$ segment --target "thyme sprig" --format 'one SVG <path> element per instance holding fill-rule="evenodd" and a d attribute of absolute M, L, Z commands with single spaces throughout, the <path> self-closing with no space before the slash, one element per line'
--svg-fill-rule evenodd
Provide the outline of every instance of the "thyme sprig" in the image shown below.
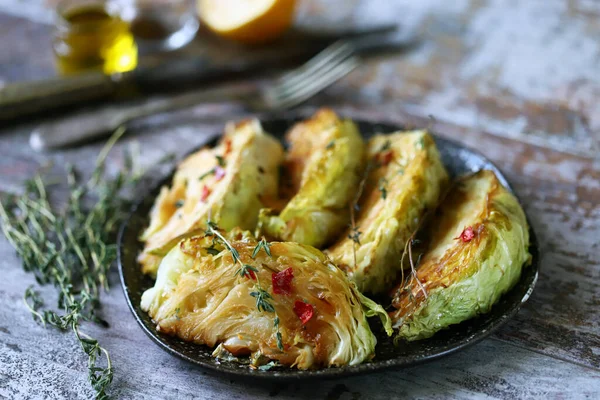
<path fill-rule="evenodd" d="M 388 183 L 388 181 L 386 178 L 382 177 L 381 179 L 380 177 L 378 189 L 379 190 L 381 194 L 381 197 L 384 201 L 387 197 L 388 191 L 387 187 Z"/>
<path fill-rule="evenodd" d="M 81 330 L 82 323 L 88 321 L 107 327 L 108 323 L 99 317 L 101 292 L 109 290 L 108 277 L 109 269 L 116 257 L 116 230 L 129 205 L 121 193 L 139 179 L 136 160 L 128 152 L 124 169 L 113 179 L 104 179 L 106 158 L 113 146 L 124 132 L 122 127 L 116 131 L 99 154 L 94 172 L 89 180 L 83 181 L 74 167 L 67 167 L 67 182 L 69 189 L 69 197 L 63 209 L 58 210 L 50 204 L 47 187 L 42 176 L 38 175 L 26 183 L 24 193 L 0 204 L 0 219 L 2 231 L 21 259 L 24 270 L 33 274 L 40 285 L 50 284 L 57 288 L 58 294 L 57 310 L 44 307 L 44 301 L 32 286 L 26 289 L 23 300 L 35 319 L 45 326 L 50 325 L 62 330 L 72 330 L 88 358 L 88 377 L 98 399 L 108 399 L 106 391 L 113 378 L 113 368 L 109 354 L 99 343 Z M 104 355 L 105 367 L 100 366 L 100 359 Z"/>
<path fill-rule="evenodd" d="M 391 140 L 387 139 L 381 147 L 379 151 L 379 152 L 383 152 L 391 149 Z"/>
<path fill-rule="evenodd" d="M 224 157 L 222 156 L 216 155 L 215 157 L 217 161 L 218 165 L 212 168 L 198 177 L 198 180 L 201 181 L 208 176 L 214 174 L 216 174 L 219 169 L 220 168 L 224 168 L 226 165 L 226 161 Z"/>
<path fill-rule="evenodd" d="M 408 253 L 409 264 L 411 269 L 411 272 L 426 300 L 428 297 L 428 293 L 426 289 L 420 280 L 417 274 L 415 266 L 419 264 L 421 256 L 420 255 L 416 264 L 413 261 L 412 252 L 412 248 L 413 242 L 416 242 L 415 237 L 417 230 L 415 230 L 411 235 L 405 244 L 404 250 L 401 259 L 401 265 L 403 265 L 405 257 Z M 402 269 L 402 275 L 401 282 L 404 281 L 404 272 Z M 409 294 L 412 299 L 412 292 Z"/>
<path fill-rule="evenodd" d="M 257 268 L 251 265 L 243 263 L 238 252 L 226 238 L 221 234 L 217 225 L 209 219 L 207 222 L 207 228 L 205 232 L 207 236 L 212 236 L 222 243 L 232 256 L 233 262 L 239 264 L 240 268 L 236 271 L 235 275 L 243 278 L 247 278 L 255 280 L 255 286 L 250 295 L 256 299 L 256 308 L 260 312 L 275 313 L 274 323 L 274 327 L 276 331 L 277 347 L 282 351 L 284 350 L 279 323 L 280 319 L 272 302 L 273 298 L 271 294 L 263 288 L 260 279 Z M 256 256 L 261 248 L 271 257 L 270 244 L 263 238 L 256 246 L 252 254 L 253 260 Z"/>
<path fill-rule="evenodd" d="M 351 220 L 350 231 L 348 238 L 353 241 L 353 253 L 354 267 L 355 269 L 357 264 L 356 249 L 356 245 L 360 245 L 360 236 L 362 233 L 359 228 L 356 224 L 355 212 L 360 210 L 360 206 L 358 204 L 359 201 L 370 173 L 373 166 L 372 162 L 369 162 L 360 181 L 358 190 L 353 200 L 350 204 L 350 216 Z"/>
<path fill-rule="evenodd" d="M 254 259 L 262 248 L 265 252 L 270 258 L 272 256 L 270 250 L 270 244 L 266 241 L 264 237 L 259 241 L 259 242 L 253 251 L 252 256 L 250 256 Z"/>

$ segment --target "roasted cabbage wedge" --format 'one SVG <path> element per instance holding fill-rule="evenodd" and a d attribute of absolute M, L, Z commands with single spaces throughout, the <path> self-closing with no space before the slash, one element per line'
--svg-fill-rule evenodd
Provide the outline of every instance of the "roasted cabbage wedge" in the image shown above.
<path fill-rule="evenodd" d="M 184 237 L 204 228 L 208 217 L 225 229 L 240 227 L 244 229 L 255 229 L 260 209 L 264 207 L 269 198 L 276 198 L 278 191 L 278 170 L 283 158 L 283 148 L 276 139 L 265 133 L 257 120 L 248 120 L 237 124 L 227 124 L 223 138 L 215 148 L 205 148 L 189 156 L 179 165 L 171 186 L 162 188 L 151 211 L 149 225 L 141 238 L 145 243 L 145 249 L 138 258 L 144 273 L 155 274 L 161 259 L 170 249 Z"/>
<path fill-rule="evenodd" d="M 334 112 L 328 109 L 321 109 L 312 118 L 297 124 L 290 130 L 286 137 L 289 147 L 285 163 L 287 190 L 283 195 L 283 202 L 289 199 L 283 210 L 269 209 L 262 210 L 259 220 L 258 233 L 277 240 L 292 241 L 318 247 L 332 242 L 348 222 L 349 205 L 357 189 L 364 160 L 364 143 L 356 125 L 351 120 L 340 120 Z"/>
<path fill-rule="evenodd" d="M 448 177 L 433 139 L 426 131 L 411 131 L 375 136 L 369 141 L 368 148 L 369 161 L 363 184 L 364 189 L 359 204 L 359 210 L 350 229 L 344 234 L 338 242 L 328 249 L 328 253 L 337 265 L 344 270 L 363 292 L 378 294 L 387 293 L 394 283 L 399 272 L 403 266 L 401 259 L 406 243 L 418 227 L 425 213 L 436 206 L 443 190 L 447 187 Z"/>
<path fill-rule="evenodd" d="M 381 306 L 363 296 L 339 269 L 323 253 L 312 247 L 292 242 L 257 242 L 251 235 L 235 230 L 227 234 L 220 230 L 222 239 L 210 234 L 183 239 L 161 262 L 155 286 L 143 294 L 141 306 L 154 320 L 159 331 L 196 343 L 216 347 L 213 356 L 223 358 L 249 356 L 252 365 L 256 366 L 270 362 L 301 369 L 358 364 L 373 357 L 376 341 L 367 321 L 367 316 L 379 315 L 388 332 L 392 333 L 389 317 Z"/>
<path fill-rule="evenodd" d="M 395 327 L 400 329 L 397 337 L 409 341 L 431 337 L 435 332 L 489 311 L 494 303 L 518 281 L 523 267 L 530 262 L 528 225 L 523 211 L 517 200 L 498 180 L 492 171 L 484 170 L 460 180 L 455 184 L 422 234 L 427 245 L 416 270 L 416 279 L 413 274 L 393 292 L 393 306 L 396 310 L 390 313 Z"/>

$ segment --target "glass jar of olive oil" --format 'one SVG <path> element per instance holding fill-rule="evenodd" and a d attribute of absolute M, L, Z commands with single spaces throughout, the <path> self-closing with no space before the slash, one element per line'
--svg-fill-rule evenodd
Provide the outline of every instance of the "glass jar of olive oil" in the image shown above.
<path fill-rule="evenodd" d="M 62 0 L 58 5 L 56 11 L 56 24 L 53 43 L 53 47 L 56 58 L 58 72 L 65 75 L 88 71 L 101 71 L 107 74 L 129 71 L 135 68 L 137 64 L 137 47 L 133 35 L 130 30 L 129 14 L 127 3 L 107 0 Z"/>

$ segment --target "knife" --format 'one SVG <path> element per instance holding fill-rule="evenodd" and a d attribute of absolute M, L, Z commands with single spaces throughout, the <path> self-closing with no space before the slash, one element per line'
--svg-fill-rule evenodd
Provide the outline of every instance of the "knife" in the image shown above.
<path fill-rule="evenodd" d="M 384 35 L 395 31 L 397 27 L 393 24 L 374 27 L 307 38 L 306 46 L 253 60 L 237 60 L 232 62 L 216 64 L 205 57 L 190 57 L 178 59 L 151 66 L 142 66 L 130 72 L 107 75 L 98 72 L 86 73 L 70 77 L 60 77 L 43 80 L 9 84 L 0 89 L 0 121 L 6 121 L 37 113 L 83 104 L 94 101 L 110 99 L 126 99 L 152 93 L 159 93 L 183 88 L 187 89 L 208 83 L 216 83 L 247 76 L 265 73 L 269 69 L 282 68 L 302 62 L 313 56 L 333 41 L 341 37 L 360 38 L 376 35 Z"/>

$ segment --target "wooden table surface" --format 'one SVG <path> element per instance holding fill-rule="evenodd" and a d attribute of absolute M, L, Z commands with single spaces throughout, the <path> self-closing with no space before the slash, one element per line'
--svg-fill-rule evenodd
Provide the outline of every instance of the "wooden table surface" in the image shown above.
<path fill-rule="evenodd" d="M 428 115 L 434 115 L 433 131 L 478 149 L 497 164 L 511 180 L 539 237 L 542 255 L 540 280 L 528 303 L 513 320 L 488 339 L 464 351 L 421 366 L 348 379 L 282 385 L 240 381 L 209 374 L 161 351 L 137 326 L 126 305 L 115 273 L 111 275 L 112 291 L 103 297 L 105 317 L 111 325 L 110 330 L 87 325 L 85 329 L 111 352 L 116 372 L 111 391 L 118 398 L 226 399 L 289 398 L 336 399 L 443 398 L 600 398 L 600 3 L 591 0 L 503 1 L 482 0 L 460 1 L 302 1 L 297 24 L 316 28 L 320 26 L 356 26 L 392 20 L 402 25 L 401 37 L 419 41 L 410 51 L 370 61 L 308 104 L 308 108 L 327 104 L 348 115 L 418 126 L 429 125 Z M 25 308 L 21 296 L 34 279 L 23 271 L 9 243 L 1 238 L 0 251 L 0 398 L 89 398 L 93 395 L 86 377 L 86 361 L 72 335 L 36 325 Z M 0 83 L 54 75 L 47 11 L 40 6 L 43 0 L 7 0 L 0 5 Z M 140 143 L 144 165 L 149 166 L 168 152 L 183 154 L 218 132 L 226 121 L 247 115 L 234 104 L 209 104 L 154 119 L 128 135 L 108 159 L 114 169 L 123 162 L 121 148 L 134 140 Z M 101 143 L 92 143 L 79 148 L 45 154 L 34 153 L 28 146 L 28 132 L 42 120 L 32 120 L 21 124 L 0 127 L 0 191 L 19 192 L 21 183 L 50 161 L 58 165 L 70 162 L 89 172 Z M 200 40 L 185 51 L 233 53 L 231 48 L 221 44 L 215 47 L 210 40 Z"/>

